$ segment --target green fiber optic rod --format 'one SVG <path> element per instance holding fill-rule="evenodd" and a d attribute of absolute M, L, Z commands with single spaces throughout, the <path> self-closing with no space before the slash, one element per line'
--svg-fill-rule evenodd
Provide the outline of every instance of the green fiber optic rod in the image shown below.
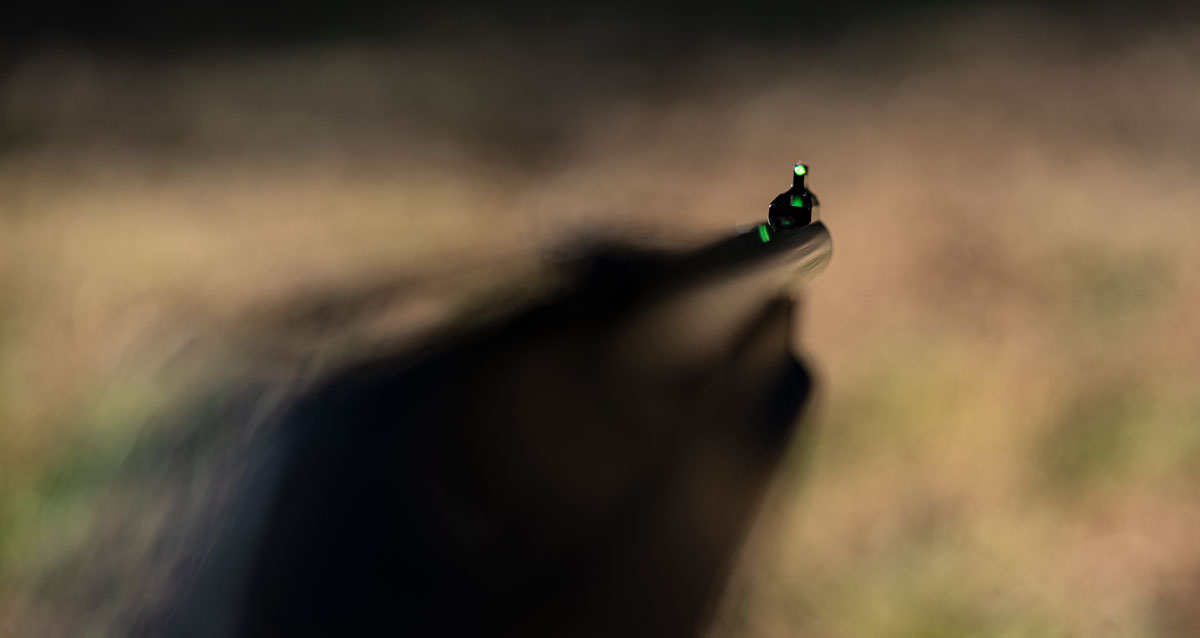
<path fill-rule="evenodd" d="M 805 180 L 809 168 L 801 162 L 794 165 L 791 189 L 778 195 L 770 204 L 768 218 L 770 225 L 776 228 L 788 228 L 806 225 L 818 220 L 817 210 L 819 205 L 818 198 L 806 187 Z"/>
<path fill-rule="evenodd" d="M 768 208 L 768 220 L 729 238 L 711 245 L 694 253 L 682 262 L 680 270 L 701 281 L 719 273 L 729 274 L 748 271 L 762 274 L 770 279 L 779 274 L 784 276 L 792 290 L 802 286 L 823 270 L 830 258 L 832 250 L 830 234 L 817 215 L 818 199 L 806 186 L 805 178 L 809 170 L 806 164 L 797 164 L 793 166 L 791 187 L 773 199 Z"/>

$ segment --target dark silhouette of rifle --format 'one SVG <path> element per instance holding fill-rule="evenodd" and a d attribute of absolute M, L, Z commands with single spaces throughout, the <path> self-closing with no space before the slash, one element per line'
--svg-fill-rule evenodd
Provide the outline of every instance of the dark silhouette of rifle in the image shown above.
<path fill-rule="evenodd" d="M 825 264 L 830 241 L 797 165 L 794 188 L 772 202 L 770 221 L 689 254 L 655 254 L 612 248 L 594 250 L 570 283 L 531 308 L 420 349 L 376 358 L 329 374 L 290 406 L 216 551 L 170 622 L 168 634 L 182 636 L 436 635 L 441 636 L 693 636 L 703 629 L 737 548 L 811 393 L 812 383 L 792 344 L 796 292 Z"/>

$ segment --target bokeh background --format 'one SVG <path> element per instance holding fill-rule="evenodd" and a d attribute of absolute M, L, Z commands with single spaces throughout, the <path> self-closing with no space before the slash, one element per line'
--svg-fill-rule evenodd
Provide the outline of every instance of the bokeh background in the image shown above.
<path fill-rule="evenodd" d="M 682 5 L 447 5 L 260 8 L 134 3 L 115 9 L 43 5 L 7 26 L 0 69 L 0 636 L 125 635 L 172 585 L 167 554 L 195 562 L 183 539 L 204 512 L 179 512 L 191 492 L 219 490 L 228 467 L 220 450 L 171 433 L 199 409 L 219 422 L 228 397 L 271 378 L 300 378 L 348 351 L 420 338 L 469 302 L 519 299 L 538 288 L 540 262 L 586 234 L 659 247 L 690 247 L 760 219 L 796 160 L 806 161 L 835 243 L 834 262 L 806 291 L 802 341 L 822 383 L 809 447 L 795 450 L 772 498 L 766 532 L 745 552 L 713 633 L 717 636 L 1187 636 L 1200 634 L 1200 150 L 1200 26 L 1188 11 L 1074 4 L 1009 8 L 982 3 L 705 8 Z M 270 409 L 260 393 L 247 410 Z"/>

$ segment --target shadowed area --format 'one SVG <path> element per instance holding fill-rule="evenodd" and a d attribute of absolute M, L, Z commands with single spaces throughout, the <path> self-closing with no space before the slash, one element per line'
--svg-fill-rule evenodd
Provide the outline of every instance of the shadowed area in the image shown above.
<path fill-rule="evenodd" d="M 613 248 L 578 261 L 576 279 L 550 299 L 510 317 L 415 351 L 374 358 L 331 374 L 299 397 L 249 457 L 250 475 L 225 518 L 231 521 L 194 586 L 185 586 L 168 625 L 170 636 L 358 634 L 576 636 L 695 636 L 711 616 L 734 550 L 745 532 L 810 392 L 810 376 L 793 356 L 794 308 L 777 276 L 757 282 L 782 266 L 737 263 L 765 249 L 755 232 L 693 255 L 666 257 Z M 686 342 L 687 356 L 659 359 L 704 324 L 704 348 Z M 141 629 L 151 635 L 161 631 L 152 620 Z M 721 320 L 712 320 L 714 305 L 726 311 Z"/>

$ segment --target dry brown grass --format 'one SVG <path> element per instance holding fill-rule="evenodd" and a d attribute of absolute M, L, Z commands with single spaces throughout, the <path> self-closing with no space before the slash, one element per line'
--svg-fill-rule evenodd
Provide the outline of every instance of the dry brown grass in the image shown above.
<path fill-rule="evenodd" d="M 823 51 L 717 51 L 653 82 L 623 67 L 571 83 L 564 61 L 536 69 L 512 51 L 485 60 L 448 49 L 418 51 L 338 48 L 152 63 L 52 51 L 25 61 L 0 90 L 0 106 L 10 129 L 37 133 L 8 147 L 0 164 L 0 628 L 51 626 L 58 609 L 34 594 L 64 555 L 84 555 L 101 484 L 119 468 L 137 427 L 181 392 L 155 375 L 195 334 L 219 332 L 298 292 L 396 274 L 420 279 L 435 271 L 510 286 L 540 250 L 581 229 L 597 228 L 650 243 L 686 244 L 760 218 L 792 160 L 806 160 L 835 240 L 835 261 L 807 293 L 805 339 L 823 382 L 816 449 L 782 492 L 777 534 L 742 565 L 745 585 L 718 633 L 748 636 L 1162 636 L 1200 633 L 1200 341 L 1199 114 L 1200 38 L 1181 28 L 1118 34 L 1094 33 L 1030 16 L 986 15 L 894 33 L 861 33 Z M 56 480 L 81 463 L 90 468 L 76 482 Z M 458 298 L 475 287 L 446 287 L 440 298 Z M 416 310 L 411 322 L 434 322 L 439 312 Z"/>

